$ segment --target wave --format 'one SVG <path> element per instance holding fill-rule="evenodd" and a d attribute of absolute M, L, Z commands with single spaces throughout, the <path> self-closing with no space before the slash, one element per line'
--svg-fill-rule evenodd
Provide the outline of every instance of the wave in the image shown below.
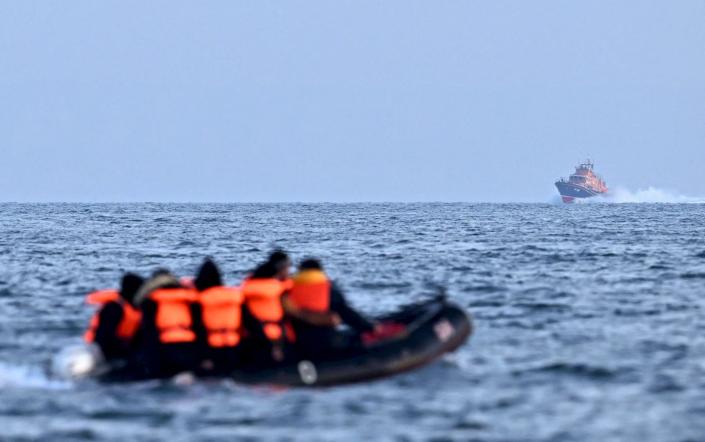
<path fill-rule="evenodd" d="M 69 388 L 70 384 L 64 381 L 50 379 L 44 371 L 38 367 L 19 365 L 10 365 L 0 361 L 0 388 L 30 388 L 60 390 Z"/>
<path fill-rule="evenodd" d="M 526 373 L 537 372 L 570 375 L 595 379 L 607 379 L 617 377 L 618 375 L 629 370 L 623 369 L 616 369 L 604 366 L 594 365 L 579 363 L 556 362 L 521 370 L 515 370 L 514 375 L 522 375 Z"/>

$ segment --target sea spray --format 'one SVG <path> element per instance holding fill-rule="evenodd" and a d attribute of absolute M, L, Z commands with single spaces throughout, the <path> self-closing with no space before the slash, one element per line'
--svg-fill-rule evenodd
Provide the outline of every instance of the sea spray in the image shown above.
<path fill-rule="evenodd" d="M 81 346 L 68 347 L 64 349 L 55 356 L 52 361 L 52 372 L 64 379 L 77 379 L 99 374 L 107 369 L 99 349 L 94 346 Z"/>
<path fill-rule="evenodd" d="M 616 187 L 610 190 L 607 194 L 598 196 L 594 198 L 594 202 L 619 203 L 705 203 L 705 198 L 688 196 L 667 190 L 650 186 L 645 189 L 639 189 L 633 191 L 624 187 Z"/>

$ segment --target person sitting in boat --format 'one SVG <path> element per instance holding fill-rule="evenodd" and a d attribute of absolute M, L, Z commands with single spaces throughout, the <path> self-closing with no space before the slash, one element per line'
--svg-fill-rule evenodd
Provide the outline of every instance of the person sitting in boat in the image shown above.
<path fill-rule="evenodd" d="M 258 266 L 254 270 L 242 283 L 242 292 L 244 296 L 244 302 L 242 312 L 242 320 L 247 335 L 243 345 L 243 358 L 246 363 L 257 365 L 269 364 L 273 361 L 279 362 L 284 359 L 293 336 L 286 330 L 284 322 L 284 313 L 281 302 L 281 297 L 290 287 L 289 271 L 291 264 L 289 256 L 282 250 L 274 250 L 266 261 Z"/>
<path fill-rule="evenodd" d="M 296 346 L 298 354 L 304 357 L 336 349 L 358 344 L 360 335 L 376 331 L 376 326 L 362 315 L 349 306 L 341 290 L 327 277 L 320 262 L 315 259 L 306 259 L 300 263 L 298 272 L 293 278 L 292 288 L 283 298 L 283 305 L 286 312 L 291 321 L 296 337 Z M 335 327 L 342 323 L 351 328 L 356 334 L 341 333 Z M 327 322 L 322 318 L 331 318 Z"/>
<path fill-rule="evenodd" d="M 237 365 L 240 359 L 241 323 L 241 314 L 243 298 L 242 291 L 238 288 L 224 286 L 220 272 L 216 264 L 210 259 L 206 259 L 199 270 L 193 284 L 198 293 L 198 299 L 192 311 L 193 315 L 193 326 L 197 336 L 197 344 L 202 361 L 200 365 L 200 371 L 207 375 L 226 373 Z"/>
<path fill-rule="evenodd" d="M 135 368 L 142 371 L 143 377 L 168 377 L 183 372 L 194 372 L 198 367 L 200 360 L 193 320 L 194 316 L 193 311 L 198 295 L 196 288 L 184 287 L 176 277 L 167 270 L 159 269 L 153 274 L 151 279 L 144 283 L 135 297 L 136 303 L 142 311 L 141 344 L 135 355 Z"/>
<path fill-rule="evenodd" d="M 144 280 L 138 275 L 131 273 L 126 273 L 122 278 L 120 291 L 104 290 L 91 293 L 87 299 L 87 303 L 99 306 L 99 310 L 91 320 L 90 326 L 84 335 L 84 340 L 89 343 L 95 343 L 100 349 L 104 359 L 108 362 L 125 359 L 131 354 L 137 338 L 137 334 L 141 320 L 141 314 L 133 303 L 134 297 Z"/>
<path fill-rule="evenodd" d="M 243 359 L 256 365 L 267 365 L 273 362 L 280 362 L 290 356 L 296 336 L 288 320 L 293 318 L 323 327 L 334 327 L 339 321 L 336 316 L 326 312 L 321 312 L 290 307 L 286 313 L 281 299 L 293 284 L 290 277 L 291 260 L 286 252 L 276 249 L 269 257 L 267 261 L 259 265 L 243 283 L 242 289 L 244 294 L 243 323 L 248 334 Z"/>

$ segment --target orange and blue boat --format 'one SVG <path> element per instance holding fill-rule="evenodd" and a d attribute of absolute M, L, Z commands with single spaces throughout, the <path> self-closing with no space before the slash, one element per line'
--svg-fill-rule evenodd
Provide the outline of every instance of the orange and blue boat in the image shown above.
<path fill-rule="evenodd" d="M 557 188 L 564 203 L 572 203 L 576 200 L 593 197 L 607 192 L 608 188 L 605 181 L 598 175 L 594 171 L 594 164 L 590 159 L 576 166 L 575 173 L 566 178 L 562 178 L 554 183 Z"/>

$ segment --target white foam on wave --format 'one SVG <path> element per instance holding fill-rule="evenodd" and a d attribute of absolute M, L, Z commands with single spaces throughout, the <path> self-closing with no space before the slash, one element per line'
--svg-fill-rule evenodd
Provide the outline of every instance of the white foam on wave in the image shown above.
<path fill-rule="evenodd" d="M 16 365 L 11 365 L 0 361 L 0 388 L 28 388 L 43 389 L 60 390 L 69 388 L 70 384 L 66 381 L 51 379 L 47 375 L 43 370 L 36 366 Z"/>

